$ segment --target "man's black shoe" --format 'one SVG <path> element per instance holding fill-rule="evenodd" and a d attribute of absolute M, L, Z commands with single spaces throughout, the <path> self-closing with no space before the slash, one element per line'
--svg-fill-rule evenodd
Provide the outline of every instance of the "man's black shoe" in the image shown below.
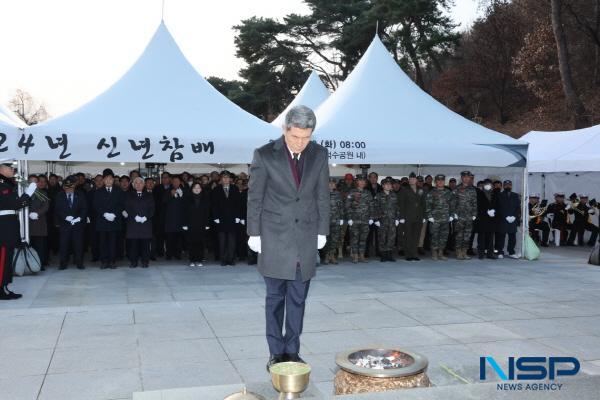
<path fill-rule="evenodd" d="M 413 256 L 412 261 L 421 261 L 421 259 L 417 257 L 414 257 Z"/>
<path fill-rule="evenodd" d="M 270 367 L 274 365 L 275 364 L 283 362 L 288 361 L 286 354 L 274 354 L 276 355 L 271 355 L 267 364 L 266 365 L 267 372 L 270 372 Z"/>
<path fill-rule="evenodd" d="M 228 265 L 227 262 L 223 261 L 221 262 L 221 266 L 227 266 Z"/>
<path fill-rule="evenodd" d="M 13 300 L 14 298 L 8 294 L 4 292 L 5 291 L 0 289 L 0 300 Z"/>
<path fill-rule="evenodd" d="M 116 264 L 111 264 L 110 267 L 110 269 L 116 269 L 116 267 L 117 269 Z"/>
<path fill-rule="evenodd" d="M 287 361 L 303 363 L 307 363 L 300 357 L 298 353 L 287 353 Z"/>
<path fill-rule="evenodd" d="M 81 265 L 77 266 L 77 270 L 78 269 L 82 270 L 86 268 L 85 267 L 84 265 Z"/>
<path fill-rule="evenodd" d="M 63 265 L 60 265 L 58 269 L 61 270 L 63 270 L 67 269 L 67 266 Z"/>

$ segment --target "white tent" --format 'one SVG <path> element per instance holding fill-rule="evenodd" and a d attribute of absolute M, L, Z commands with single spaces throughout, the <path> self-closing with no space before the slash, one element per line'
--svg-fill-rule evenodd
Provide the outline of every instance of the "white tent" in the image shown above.
<path fill-rule="evenodd" d="M 525 161 L 522 153 L 526 148 L 526 144 L 472 122 L 453 112 L 423 91 L 402 71 L 378 37 L 375 38 L 354 70 L 335 92 L 317 109 L 317 128 L 315 134 L 317 141 L 329 148 L 331 161 L 340 163 L 465 165 L 476 166 L 524 166 Z"/>
<path fill-rule="evenodd" d="M 13 153 L 10 149 L 12 144 L 16 143 L 16 138 L 20 128 L 25 126 L 23 122 L 21 122 L 19 118 L 10 111 L 1 105 L 0 106 L 0 158 L 14 157 Z"/>
<path fill-rule="evenodd" d="M 280 133 L 278 129 L 244 111 L 222 95 L 197 73 L 179 49 L 162 21 L 153 37 L 141 56 L 125 75 L 105 92 L 71 113 L 26 129 L 21 139 L 21 146 L 14 144 L 14 155 L 21 159 L 36 160 L 150 162 L 166 163 L 170 162 L 199 163 L 249 163 L 252 158 L 252 149 L 278 137 Z M 30 138 L 34 146 L 26 146 Z"/>
<path fill-rule="evenodd" d="M 306 82 L 295 98 L 277 118 L 270 123 L 280 128 L 283 125 L 286 115 L 291 108 L 297 105 L 304 105 L 314 110 L 316 110 L 330 95 L 329 91 L 315 71 L 312 71 Z"/>
<path fill-rule="evenodd" d="M 545 198 L 552 199 L 554 192 L 564 192 L 568 195 L 574 192 L 580 194 L 584 192 L 593 197 L 600 199 L 600 124 L 592 127 L 578 130 L 556 132 L 532 131 L 523 136 L 522 140 L 529 142 L 529 154 L 528 163 L 530 174 L 529 179 L 530 193 L 539 193 Z"/>
<path fill-rule="evenodd" d="M 7 109 L 7 108 L 0 104 L 0 129 L 8 126 L 20 128 L 24 127 L 25 125 L 13 112 Z"/>

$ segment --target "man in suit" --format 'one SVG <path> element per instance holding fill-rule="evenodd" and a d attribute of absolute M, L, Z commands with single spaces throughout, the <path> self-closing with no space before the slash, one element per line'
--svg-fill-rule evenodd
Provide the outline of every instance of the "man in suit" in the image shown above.
<path fill-rule="evenodd" d="M 124 193 L 118 186 L 114 186 L 114 174 L 112 170 L 107 168 L 103 172 L 104 188 L 96 191 L 94 198 L 94 210 L 96 214 L 96 229 L 99 233 L 100 249 L 101 269 L 111 268 L 116 269 L 117 236 L 121 230 L 122 219 L 121 217 L 126 215 L 124 208 Z"/>
<path fill-rule="evenodd" d="M 306 106 L 295 106 L 286 115 L 282 137 L 255 150 L 250 172 L 247 219 L 248 244 L 251 249 L 259 253 L 258 268 L 266 283 L 266 335 L 270 353 L 267 370 L 275 363 L 289 361 L 303 362 L 299 355 L 300 339 L 303 323 L 305 304 L 311 278 L 315 276 L 317 251 L 324 246 L 329 233 L 330 211 L 328 151 L 310 139 L 317 123 L 314 112 Z M 285 315 L 285 337 L 282 333 Z"/>
<path fill-rule="evenodd" d="M 213 209 L 213 220 L 218 233 L 219 251 L 222 266 L 231 265 L 235 265 L 236 234 L 238 227 L 241 223 L 242 217 L 241 195 L 237 187 L 231 183 L 231 174 L 227 171 L 221 172 L 221 184 L 216 187 L 212 192 L 212 196 L 211 201 Z"/>
<path fill-rule="evenodd" d="M 69 257 L 72 251 L 74 258 L 74 262 L 78 269 L 84 269 L 83 260 L 84 233 L 87 219 L 88 209 L 87 197 L 80 191 L 76 191 L 75 186 L 78 179 L 74 176 L 69 176 L 64 180 L 63 185 L 64 191 L 59 193 L 56 198 L 56 204 L 54 209 L 56 220 L 59 224 L 60 234 L 60 260 L 59 269 L 63 270 L 67 268 Z"/>
<path fill-rule="evenodd" d="M 408 180 L 408 186 L 402 188 L 398 197 L 399 217 L 399 225 L 403 227 L 405 241 L 403 245 L 405 258 L 408 261 L 419 261 L 418 252 L 419 241 L 424 220 L 425 204 L 425 193 L 422 187 L 417 186 L 417 175 L 412 171 Z"/>
<path fill-rule="evenodd" d="M 126 221 L 127 227 L 126 232 L 128 243 L 130 263 L 130 268 L 136 268 L 138 265 L 138 259 L 141 259 L 141 265 L 143 269 L 148 267 L 150 252 L 150 243 L 152 239 L 152 221 L 155 208 L 153 195 L 143 190 L 145 185 L 143 178 L 139 177 L 134 177 L 133 184 L 134 190 L 128 192 L 127 195 L 125 208 L 127 215 Z"/>
<path fill-rule="evenodd" d="M 483 259 L 487 257 L 489 259 L 496 259 L 494 252 L 494 235 L 497 230 L 500 219 L 503 218 L 498 207 L 497 193 L 493 189 L 492 181 L 486 178 L 483 182 L 483 189 L 477 191 L 477 215 L 476 222 L 477 240 L 478 258 Z"/>
<path fill-rule="evenodd" d="M 498 210 L 502 217 L 499 223 L 499 228 L 495 235 L 495 248 L 498 258 L 504 258 L 504 247 L 506 235 L 508 237 L 508 242 L 507 246 L 508 256 L 512 258 L 518 258 L 515 251 L 517 227 L 519 226 L 521 218 L 521 207 L 520 198 L 517 193 L 512 192 L 512 182 L 506 179 L 503 183 L 503 191 L 498 194 Z"/>

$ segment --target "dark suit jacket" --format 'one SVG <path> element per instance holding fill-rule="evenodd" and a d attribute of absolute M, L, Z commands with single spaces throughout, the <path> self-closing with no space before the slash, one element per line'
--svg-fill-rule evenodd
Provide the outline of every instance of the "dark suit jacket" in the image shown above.
<path fill-rule="evenodd" d="M 67 195 L 64 191 L 59 193 L 56 197 L 54 210 L 57 223 L 62 227 L 82 229 L 86 226 L 87 220 L 88 208 L 87 199 L 83 193 L 76 190 L 73 194 L 73 206 L 69 207 Z M 72 216 L 74 218 L 80 217 L 80 222 L 74 225 L 64 219 L 68 216 Z"/>
<path fill-rule="evenodd" d="M 171 194 L 171 189 L 164 192 L 163 198 L 163 202 L 165 210 L 164 219 L 164 231 L 167 233 L 174 233 L 183 232 L 182 228 L 185 224 L 185 216 L 184 211 L 185 203 L 184 201 L 185 197 L 176 197 Z"/>
<path fill-rule="evenodd" d="M 476 232 L 487 233 L 492 233 L 499 230 L 499 223 L 501 218 L 505 218 L 501 214 L 501 212 L 498 207 L 498 194 L 492 191 L 489 201 L 483 190 L 477 189 L 477 217 L 475 221 L 475 226 Z M 495 217 L 490 217 L 487 212 L 490 209 L 495 209 Z"/>
<path fill-rule="evenodd" d="M 421 222 L 424 217 L 425 209 L 425 190 L 417 188 L 415 193 L 409 186 L 403 188 L 398 192 L 399 213 L 400 219 L 405 219 L 406 223 Z"/>
<path fill-rule="evenodd" d="M 153 195 L 143 190 L 141 199 L 138 197 L 137 192 L 134 190 L 127 192 L 125 209 L 128 215 L 126 225 L 127 223 L 126 236 L 127 239 L 151 239 L 153 232 L 153 218 L 155 210 L 155 205 Z M 135 217 L 136 215 L 142 217 L 146 217 L 148 220 L 143 223 L 136 222 Z"/>
<path fill-rule="evenodd" d="M 212 195 L 211 201 L 212 205 L 212 219 L 219 219 L 219 223 L 214 225 L 218 232 L 235 232 L 236 224 L 235 218 L 242 219 L 242 214 L 241 196 L 236 185 L 230 184 L 229 187 L 229 194 L 226 198 L 223 186 L 219 185 L 211 191 Z"/>
<path fill-rule="evenodd" d="M 521 219 L 521 206 L 519 194 L 512 192 L 503 191 L 497 194 L 498 204 L 497 214 L 499 211 L 501 220 L 500 219 L 499 231 L 506 233 L 516 233 Z M 512 223 L 508 223 L 506 220 L 507 216 L 513 216 L 517 219 Z"/>
<path fill-rule="evenodd" d="M 261 252 L 258 258 L 258 269 L 263 276 L 280 279 L 294 280 L 296 275 L 296 266 L 299 261 L 303 282 L 311 279 L 316 273 L 317 243 L 317 235 L 328 235 L 330 222 L 330 198 L 328 184 L 329 177 L 328 154 L 327 149 L 311 141 L 300 157 L 305 157 L 300 186 L 296 186 L 288 157 L 288 149 L 282 137 L 255 150 L 250 172 L 250 176 L 247 207 L 247 230 L 248 236 L 261 236 Z"/>
<path fill-rule="evenodd" d="M 188 229 L 187 234 L 202 239 L 206 236 L 206 227 L 211 225 L 211 209 L 210 194 L 203 190 L 199 195 L 191 194 L 185 198 L 185 224 L 187 224 Z"/>
<path fill-rule="evenodd" d="M 125 194 L 118 186 L 114 186 L 110 194 L 106 188 L 96 191 L 94 195 L 94 211 L 96 215 L 96 231 L 120 231 L 122 227 L 122 212 L 125 207 Z M 103 215 L 105 213 L 111 213 L 115 214 L 115 219 L 111 222 L 105 219 Z"/>

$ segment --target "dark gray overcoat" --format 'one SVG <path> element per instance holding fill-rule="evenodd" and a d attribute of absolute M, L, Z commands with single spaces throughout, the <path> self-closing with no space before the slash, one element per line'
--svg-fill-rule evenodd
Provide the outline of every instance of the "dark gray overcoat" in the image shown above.
<path fill-rule="evenodd" d="M 303 282 L 315 276 L 317 253 L 317 235 L 329 235 L 330 204 L 328 184 L 329 176 L 328 153 L 325 147 L 311 141 L 300 157 L 305 157 L 300 185 L 297 189 L 287 154 L 288 149 L 282 137 L 255 150 L 250 172 L 247 208 L 247 230 L 248 236 L 261 236 L 261 252 L 258 257 L 258 270 L 263 276 L 280 279 L 294 280 L 296 275 L 296 266 L 299 261 Z"/>

